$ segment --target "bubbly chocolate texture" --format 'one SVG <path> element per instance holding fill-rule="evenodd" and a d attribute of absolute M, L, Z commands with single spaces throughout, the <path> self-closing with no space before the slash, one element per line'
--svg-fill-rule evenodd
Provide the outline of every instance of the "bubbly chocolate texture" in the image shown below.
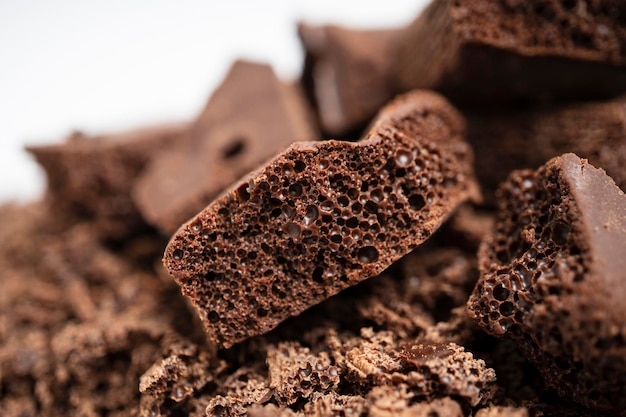
<path fill-rule="evenodd" d="M 174 235 L 165 252 L 164 265 L 197 309 L 210 338 L 225 346 L 268 331 L 288 317 L 298 314 L 343 289 L 379 273 L 429 237 L 462 201 L 480 198 L 472 171 L 472 151 L 464 140 L 464 120 L 442 97 L 430 92 L 418 91 L 398 98 L 381 111 L 371 131 L 358 143 L 335 141 L 295 144 L 260 169 L 240 181 L 187 223 Z"/>
<path fill-rule="evenodd" d="M 289 146 L 292 142 L 318 140 L 319 134 L 313 122 L 313 116 L 298 85 L 286 83 L 278 79 L 269 65 L 245 61 L 236 61 L 221 84 L 212 95 L 201 113 L 191 126 L 185 141 L 175 148 L 157 155 L 138 180 L 133 190 L 133 198 L 146 221 L 169 235 L 183 223 L 200 211 L 226 188 L 242 176 Z"/>
<path fill-rule="evenodd" d="M 626 292 L 624 273 L 626 269 L 626 196 L 605 173 L 574 154 L 566 154 L 551 160 L 535 172 L 528 170 L 514 172 L 499 190 L 496 232 L 484 241 L 479 253 L 480 280 L 468 302 L 468 312 L 471 318 L 491 334 L 512 338 L 541 372 L 546 382 L 565 398 L 587 406 L 623 414 L 626 407 L 626 308 L 623 302 Z"/>

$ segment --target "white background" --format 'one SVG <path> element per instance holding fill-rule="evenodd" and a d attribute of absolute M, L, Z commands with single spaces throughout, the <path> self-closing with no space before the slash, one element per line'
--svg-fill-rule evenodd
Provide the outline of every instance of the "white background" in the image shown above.
<path fill-rule="evenodd" d="M 44 176 L 30 156 L 22 150 L 24 145 L 58 142 L 74 128 L 91 133 L 123 130 L 153 123 L 191 119 L 197 114 L 234 59 L 243 57 L 272 63 L 279 76 L 287 79 L 297 77 L 301 69 L 303 56 L 296 33 L 296 21 L 303 20 L 313 23 L 336 23 L 359 28 L 376 28 L 402 25 L 411 21 L 424 6 L 425 0 L 362 1 L 352 0 L 192 0 L 172 1 L 150 0 L 0 0 L 0 202 L 11 200 L 31 200 L 39 197 L 45 186 Z"/>

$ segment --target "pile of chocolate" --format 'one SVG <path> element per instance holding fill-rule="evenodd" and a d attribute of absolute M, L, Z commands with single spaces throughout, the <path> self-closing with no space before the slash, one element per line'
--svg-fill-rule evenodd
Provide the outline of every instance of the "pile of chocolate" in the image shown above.
<path fill-rule="evenodd" d="M 410 26 L 391 30 L 354 30 L 333 26 L 298 26 L 307 59 L 299 82 L 280 81 L 266 64 L 237 61 L 194 122 L 94 137 L 75 132 L 62 144 L 29 148 L 49 177 L 45 199 L 26 205 L 0 205 L 0 414 L 9 417 L 48 416 L 218 416 L 593 416 L 626 415 L 626 194 L 626 95 L 626 32 L 626 4 L 620 0 L 435 0 Z"/>

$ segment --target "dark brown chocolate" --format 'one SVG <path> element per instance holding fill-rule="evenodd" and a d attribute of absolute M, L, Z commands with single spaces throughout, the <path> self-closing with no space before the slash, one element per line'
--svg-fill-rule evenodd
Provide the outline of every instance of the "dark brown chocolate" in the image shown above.
<path fill-rule="evenodd" d="M 398 90 L 403 91 L 413 88 L 430 88 L 441 92 L 454 103 L 463 107 L 487 106 L 495 109 L 504 104 L 612 97 L 626 90 L 626 27 L 626 4 L 620 0 L 580 1 L 537 0 L 531 3 L 514 0 L 434 0 L 421 15 L 406 30 L 397 50 L 398 70 Z"/>
<path fill-rule="evenodd" d="M 181 228 L 173 237 L 165 252 L 164 263 L 186 296 L 194 303 L 211 339 L 227 347 L 250 336 L 267 332 L 286 318 L 298 314 L 343 289 L 377 274 L 430 236 L 462 201 L 479 197 L 471 169 L 472 159 L 471 151 L 463 140 L 464 121 L 442 97 L 429 92 L 419 91 L 398 98 L 382 110 L 370 133 L 358 143 L 334 141 L 298 143 L 234 186 Z"/>
<path fill-rule="evenodd" d="M 297 85 L 284 83 L 277 78 L 270 66 L 244 61 L 236 61 L 222 83 L 213 94 L 203 110 L 191 127 L 187 141 L 175 149 L 159 155 L 142 175 L 134 188 L 134 200 L 147 221 L 167 234 L 174 232 L 181 224 L 200 211 L 222 191 L 241 176 L 284 149 L 294 141 L 317 140 L 318 134 L 311 120 L 308 107 Z"/>
<path fill-rule="evenodd" d="M 521 349 L 538 368 L 549 385 L 565 398 L 587 406 L 623 414 L 626 409 L 626 305 L 622 302 L 626 296 L 626 282 L 623 278 L 626 267 L 626 196 L 604 172 L 573 154 L 566 154 L 551 160 L 535 172 L 528 170 L 514 172 L 498 191 L 499 209 L 495 233 L 484 242 L 479 254 L 481 277 L 468 303 L 468 314 L 489 333 L 514 339 Z"/>
<path fill-rule="evenodd" d="M 89 136 L 80 132 L 73 133 L 63 144 L 27 147 L 28 151 L 32 153 L 46 171 L 48 180 L 48 196 L 59 217 L 68 216 L 72 222 L 78 219 L 95 220 L 103 237 L 122 237 L 146 226 L 132 201 L 130 196 L 134 181 L 154 154 L 170 147 L 181 139 L 188 129 L 188 125 L 182 123 L 148 128 L 116 134 Z"/>
<path fill-rule="evenodd" d="M 321 126 L 326 135 L 334 139 L 347 138 L 357 130 L 361 129 L 393 95 L 393 70 L 395 41 L 401 33 L 402 29 L 355 30 L 337 26 L 313 26 L 302 24 L 297 29 L 306 53 L 303 75 L 303 83 L 317 110 Z"/>
<path fill-rule="evenodd" d="M 514 169 L 536 169 L 549 159 L 567 152 L 572 152 L 589 159 L 590 163 L 603 168 L 615 181 L 619 187 L 626 190 L 626 172 L 623 168 L 626 164 L 626 96 L 611 101 L 579 103 L 539 108 L 527 111 L 517 111 L 497 112 L 484 115 L 468 114 L 468 139 L 475 149 L 475 169 L 487 202 L 491 205 L 495 204 L 494 197 L 498 185 Z"/>

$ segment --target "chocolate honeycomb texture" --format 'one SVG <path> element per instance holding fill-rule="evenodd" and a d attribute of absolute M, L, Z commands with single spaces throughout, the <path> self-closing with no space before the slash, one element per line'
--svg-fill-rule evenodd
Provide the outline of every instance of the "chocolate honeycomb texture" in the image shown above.
<path fill-rule="evenodd" d="M 208 101 L 187 123 L 158 125 L 117 133 L 71 133 L 63 143 L 27 147 L 48 176 L 48 190 L 40 201 L 0 204 L 0 417 L 263 417 L 626 416 L 626 318 L 626 201 L 621 189 L 626 184 L 625 71 L 626 2 L 615 0 L 435 0 L 407 27 L 366 29 L 302 23 L 297 27 L 305 56 L 301 79 L 282 80 L 268 64 L 236 60 Z"/>
<path fill-rule="evenodd" d="M 472 172 L 472 152 L 463 138 L 464 121 L 442 97 L 429 92 L 417 91 L 398 98 L 382 110 L 369 133 L 359 142 L 328 141 L 323 143 L 298 143 L 237 184 L 184 225 L 173 237 L 165 251 L 164 264 L 197 309 L 211 339 L 226 346 L 270 330 L 287 317 L 296 315 L 345 288 L 377 274 L 427 239 L 461 202 L 479 196 Z"/>
<path fill-rule="evenodd" d="M 626 316 L 623 302 L 626 286 L 623 276 L 626 265 L 626 196 L 605 173 L 574 154 L 566 154 L 549 161 L 537 171 L 515 171 L 499 189 L 499 207 L 495 233 L 485 240 L 479 252 L 480 278 L 468 303 L 468 314 L 491 334 L 513 338 L 543 375 L 546 381 L 564 397 L 597 408 L 623 412 L 625 408 L 626 366 Z"/>

